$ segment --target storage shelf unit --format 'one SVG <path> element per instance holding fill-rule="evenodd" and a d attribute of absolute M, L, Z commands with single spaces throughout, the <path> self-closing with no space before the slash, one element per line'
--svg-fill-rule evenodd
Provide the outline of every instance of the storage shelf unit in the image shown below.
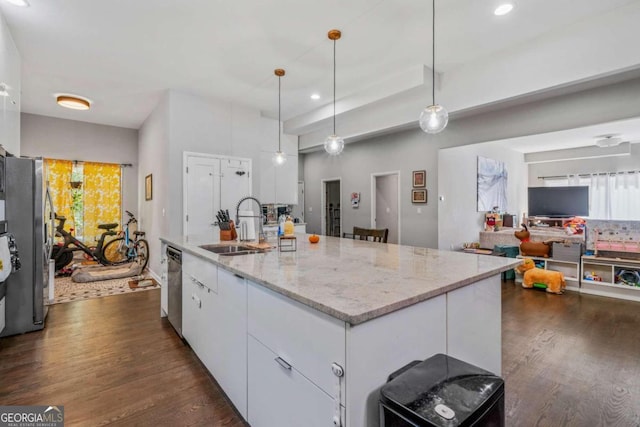
<path fill-rule="evenodd" d="M 615 279 L 621 270 L 640 272 L 640 260 L 598 257 L 592 256 L 582 256 L 581 292 L 597 295 L 625 299 L 629 300 L 640 301 L 640 287 L 627 285 Z M 589 280 L 585 277 L 589 275 L 595 275 L 601 278 L 603 281 Z"/>
<path fill-rule="evenodd" d="M 560 260 L 556 260 L 552 258 L 535 257 L 518 255 L 517 258 L 521 259 L 528 258 L 533 259 L 538 268 L 562 272 L 564 275 L 567 290 L 578 291 L 580 290 L 580 263 L 576 262 Z M 516 272 L 515 283 L 522 283 L 522 275 Z"/>

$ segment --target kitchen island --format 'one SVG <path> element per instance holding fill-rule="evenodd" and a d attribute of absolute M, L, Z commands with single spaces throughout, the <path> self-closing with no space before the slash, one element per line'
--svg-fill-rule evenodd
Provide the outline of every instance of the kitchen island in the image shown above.
<path fill-rule="evenodd" d="M 445 353 L 499 374 L 501 370 L 501 322 L 500 273 L 518 264 L 517 260 L 322 236 L 319 244 L 309 244 L 306 235 L 298 235 L 298 251 L 232 256 L 217 255 L 198 247 L 206 242 L 191 238 L 162 238 L 163 243 L 183 250 L 183 292 L 182 309 L 184 337 L 245 419 L 253 426 L 343 425 L 357 427 L 378 425 L 378 391 L 389 374 L 412 360 L 424 359 L 436 353 Z M 163 285 L 162 312 L 167 313 L 166 289 Z"/>

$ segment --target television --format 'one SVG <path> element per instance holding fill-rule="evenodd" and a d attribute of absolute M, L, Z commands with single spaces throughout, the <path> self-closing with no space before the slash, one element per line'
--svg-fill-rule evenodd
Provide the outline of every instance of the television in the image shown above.
<path fill-rule="evenodd" d="M 528 210 L 529 216 L 560 217 L 589 216 L 589 186 L 562 186 L 560 187 L 528 187 Z"/>

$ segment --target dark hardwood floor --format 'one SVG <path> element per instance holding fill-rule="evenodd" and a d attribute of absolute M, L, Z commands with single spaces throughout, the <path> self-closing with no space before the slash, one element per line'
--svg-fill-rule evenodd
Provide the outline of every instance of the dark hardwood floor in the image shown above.
<path fill-rule="evenodd" d="M 503 374 L 506 384 L 506 401 L 507 425 L 515 426 L 640 426 L 640 303 L 568 292 L 563 295 L 554 295 L 538 290 L 525 289 L 508 281 L 503 287 Z"/>
<path fill-rule="evenodd" d="M 44 331 L 0 339 L 0 405 L 65 405 L 65 425 L 92 426 L 96 425 L 205 426 L 241 426 L 245 425 L 221 393 L 219 388 L 188 347 L 184 345 L 166 320 L 159 317 L 160 290 L 54 305 L 50 309 Z"/>
<path fill-rule="evenodd" d="M 45 331 L 0 339 L 0 405 L 64 404 L 67 425 L 240 426 L 245 425 L 188 347 L 184 346 L 166 320 L 158 317 L 159 290 L 51 306 Z M 503 287 L 503 375 L 506 381 L 507 426 L 640 426 L 640 303 L 571 293 L 559 296 L 522 288 L 508 281 Z"/>

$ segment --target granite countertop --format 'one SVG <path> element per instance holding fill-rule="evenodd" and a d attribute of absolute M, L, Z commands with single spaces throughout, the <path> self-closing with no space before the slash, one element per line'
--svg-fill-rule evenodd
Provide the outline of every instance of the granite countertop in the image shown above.
<path fill-rule="evenodd" d="M 307 235 L 297 234 L 297 252 L 279 252 L 275 249 L 261 254 L 226 257 L 201 249 L 198 245 L 217 243 L 188 237 L 160 238 L 164 242 L 244 277 L 299 302 L 353 325 L 361 323 L 425 300 L 429 299 L 507 270 L 522 262 L 516 259 L 438 250 L 323 236 L 317 244 L 308 243 Z"/>

